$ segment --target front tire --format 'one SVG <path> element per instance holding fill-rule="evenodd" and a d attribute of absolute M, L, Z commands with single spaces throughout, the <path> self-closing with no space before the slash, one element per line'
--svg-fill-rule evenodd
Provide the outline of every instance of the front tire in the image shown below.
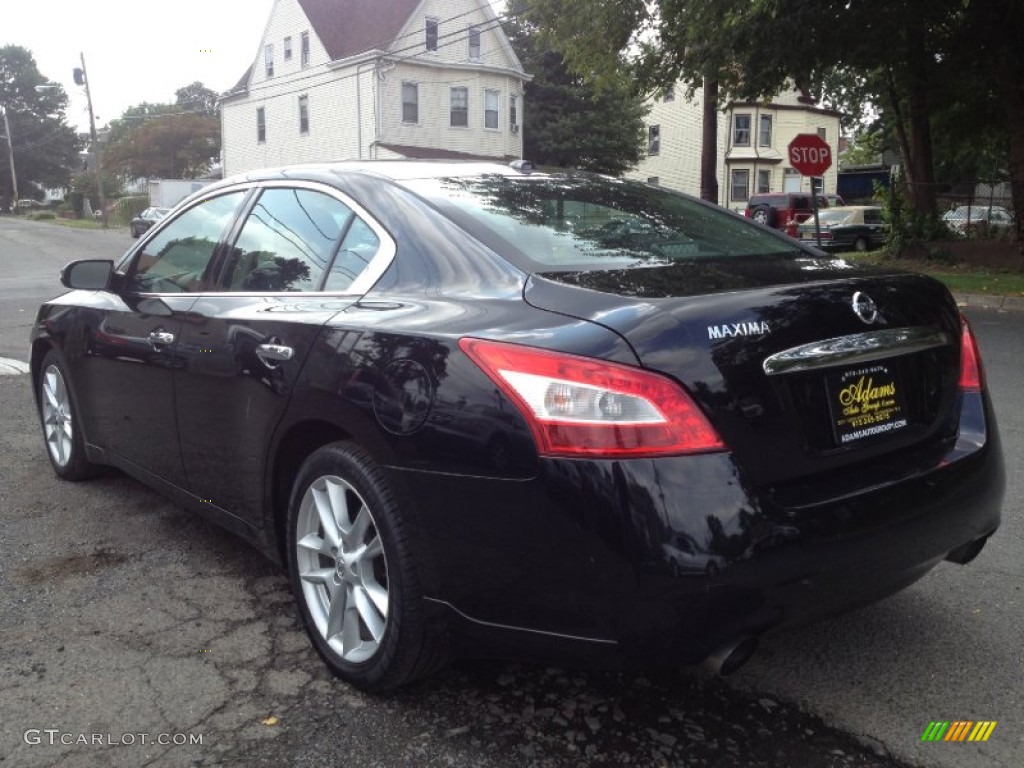
<path fill-rule="evenodd" d="M 75 481 L 87 479 L 95 474 L 98 468 L 87 460 L 80 419 L 66 367 L 58 353 L 52 350 L 45 356 L 40 369 L 38 400 L 40 418 L 48 456 L 56 474 L 63 479 Z"/>
<path fill-rule="evenodd" d="M 391 690 L 434 671 L 442 662 L 426 625 L 421 590 L 402 513 L 384 475 L 366 452 L 352 442 L 344 441 L 324 446 L 309 456 L 300 469 L 294 485 L 288 515 L 289 577 L 301 616 L 314 647 L 334 673 L 360 689 L 372 692 Z"/>

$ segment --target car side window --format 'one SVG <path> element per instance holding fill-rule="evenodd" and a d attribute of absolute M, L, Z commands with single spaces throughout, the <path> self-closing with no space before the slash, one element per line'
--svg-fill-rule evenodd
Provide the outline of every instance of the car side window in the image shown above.
<path fill-rule="evenodd" d="M 264 191 L 247 218 L 232 251 L 232 258 L 228 268 L 227 287 L 232 291 L 289 292 L 318 290 L 339 240 L 354 215 L 348 207 L 338 200 L 321 192 L 303 189 L 273 188 Z"/>
<path fill-rule="evenodd" d="M 879 224 L 883 223 L 882 217 L 880 211 L 869 211 L 864 212 L 864 220 L 866 224 Z"/>
<path fill-rule="evenodd" d="M 239 191 L 209 199 L 185 211 L 146 244 L 135 257 L 128 273 L 127 283 L 130 290 L 147 293 L 172 293 L 203 291 L 208 276 L 207 272 L 223 235 L 230 224 L 245 192 Z"/>
<path fill-rule="evenodd" d="M 349 228 L 327 276 L 324 287 L 324 291 L 345 291 L 367 267 L 380 248 L 380 239 L 365 221 L 356 217 Z"/>

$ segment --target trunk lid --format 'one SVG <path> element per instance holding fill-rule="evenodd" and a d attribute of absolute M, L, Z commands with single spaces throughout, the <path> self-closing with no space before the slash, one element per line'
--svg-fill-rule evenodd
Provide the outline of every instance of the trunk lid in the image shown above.
<path fill-rule="evenodd" d="M 644 269 L 534 274 L 528 282 L 524 298 L 534 306 L 602 324 L 621 334 L 632 346 L 643 366 L 668 374 L 683 384 L 706 412 L 751 481 L 758 485 L 780 483 L 898 453 L 885 461 L 885 474 L 908 472 L 926 455 L 938 454 L 955 435 L 960 340 L 958 308 L 943 285 L 925 276 L 855 267 L 842 260 L 806 256 L 691 261 Z"/>

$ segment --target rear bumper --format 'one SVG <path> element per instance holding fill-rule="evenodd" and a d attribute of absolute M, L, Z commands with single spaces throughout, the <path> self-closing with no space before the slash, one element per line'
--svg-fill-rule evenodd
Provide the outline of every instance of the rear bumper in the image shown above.
<path fill-rule="evenodd" d="M 982 395 L 966 395 L 960 436 L 929 466 L 866 490 L 821 488 L 818 497 L 748 487 L 730 454 L 615 462 L 543 460 L 535 478 L 517 481 L 416 472 L 418 524 L 429 573 L 424 580 L 431 610 L 450 624 L 458 653 L 477 656 L 504 656 L 607 665 L 623 663 L 696 663 L 724 643 L 786 624 L 811 620 L 871 603 L 912 583 L 953 551 L 991 535 L 998 527 L 1005 480 L 1000 445 L 990 410 Z M 409 471 L 393 470 L 396 481 L 409 480 Z"/>

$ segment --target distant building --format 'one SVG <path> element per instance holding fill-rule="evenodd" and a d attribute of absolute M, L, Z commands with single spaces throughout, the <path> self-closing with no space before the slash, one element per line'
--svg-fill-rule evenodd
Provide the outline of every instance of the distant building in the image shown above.
<path fill-rule="evenodd" d="M 221 101 L 222 159 L 225 174 L 284 164 L 353 158 L 448 157 L 508 159 L 522 157 L 523 86 L 529 80 L 487 0 L 275 0 L 255 61 L 240 81 Z"/>
<path fill-rule="evenodd" d="M 837 184 L 837 163 L 841 113 L 818 107 L 813 99 L 797 90 L 782 92 L 767 103 L 733 102 L 718 117 L 717 177 L 719 188 L 719 204 L 738 211 L 744 210 L 750 194 L 765 192 L 810 191 L 810 179 L 801 177 L 788 163 L 787 148 L 790 141 L 799 133 L 817 133 L 832 147 L 833 165 L 824 175 L 824 192 L 835 192 Z M 692 101 L 685 98 L 685 85 L 681 83 L 651 101 L 651 110 L 646 119 L 648 134 L 648 155 L 628 176 L 696 195 L 700 195 L 700 169 L 703 117 L 702 110 L 703 90 L 698 88 Z"/>

